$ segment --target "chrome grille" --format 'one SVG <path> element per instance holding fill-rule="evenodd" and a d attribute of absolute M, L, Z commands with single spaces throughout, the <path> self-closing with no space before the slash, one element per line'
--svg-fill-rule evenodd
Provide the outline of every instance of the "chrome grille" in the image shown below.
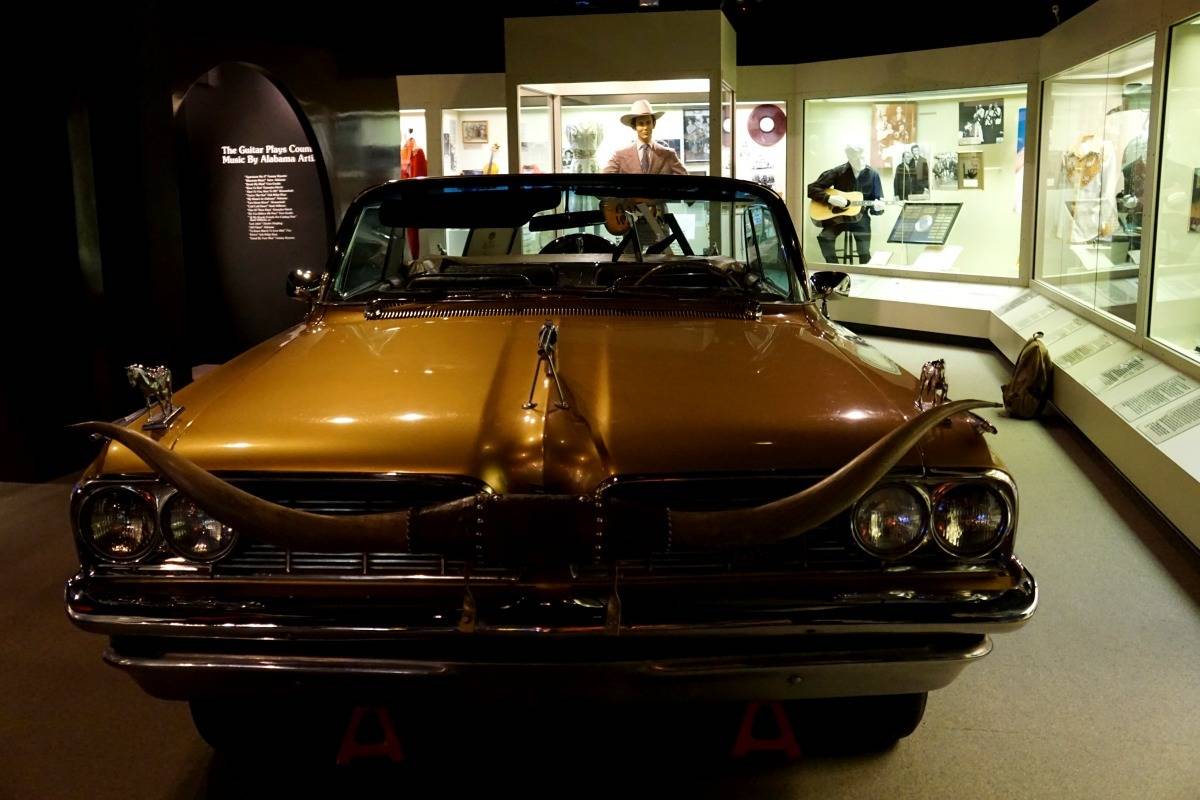
<path fill-rule="evenodd" d="M 380 552 L 360 553 L 343 553 L 289 552 L 276 546 L 258 543 L 248 543 L 214 566 L 214 575 L 339 575 L 428 576 L 463 575 L 465 562 L 447 560 L 437 555 Z"/>

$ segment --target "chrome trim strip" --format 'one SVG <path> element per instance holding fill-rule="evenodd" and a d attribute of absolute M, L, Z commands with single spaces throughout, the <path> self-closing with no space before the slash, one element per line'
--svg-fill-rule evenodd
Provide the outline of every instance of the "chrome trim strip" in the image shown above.
<path fill-rule="evenodd" d="M 1023 579 L 1017 587 L 985 597 L 976 596 L 954 600 L 922 596 L 899 598 L 891 593 L 842 596 L 836 607 L 827 602 L 812 601 L 808 607 L 787 607 L 771 616 L 720 623 L 684 624 L 635 624 L 623 622 L 615 633 L 603 621 L 595 625 L 561 628 L 527 625 L 488 625 L 485 617 L 475 629 L 476 634 L 519 635 L 573 635 L 728 636 L 795 635 L 799 633 L 1000 633 L 1019 629 L 1035 614 L 1039 601 L 1039 590 L 1033 578 L 1022 566 Z M 242 622 L 213 621 L 211 613 L 171 618 L 123 613 L 95 613 L 90 602 L 81 603 L 87 610 L 76 609 L 76 603 L 86 598 L 67 589 L 67 611 L 72 623 L 85 630 L 113 635 L 164 636 L 198 636 L 218 638 L 290 638 L 322 639 L 371 636 L 462 635 L 456 628 L 452 613 L 447 614 L 445 627 L 306 623 L 303 617 L 279 616 L 278 621 Z M 901 619 L 887 619 L 886 615 L 906 612 Z M 272 620 L 268 612 L 263 612 L 263 620 Z M 979 607 L 990 601 L 994 607 Z"/>

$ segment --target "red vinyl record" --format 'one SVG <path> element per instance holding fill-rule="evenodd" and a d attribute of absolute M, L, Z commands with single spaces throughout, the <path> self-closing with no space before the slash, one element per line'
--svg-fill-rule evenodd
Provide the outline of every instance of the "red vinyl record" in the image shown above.
<path fill-rule="evenodd" d="M 786 115 L 778 106 L 770 104 L 760 104 L 751 111 L 748 121 L 748 131 L 752 140 L 761 146 L 768 147 L 774 145 L 782 139 L 786 132 Z"/>

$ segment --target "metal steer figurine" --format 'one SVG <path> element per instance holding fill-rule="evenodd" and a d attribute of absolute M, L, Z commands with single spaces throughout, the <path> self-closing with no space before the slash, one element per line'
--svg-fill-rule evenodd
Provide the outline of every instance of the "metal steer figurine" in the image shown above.
<path fill-rule="evenodd" d="M 139 390 L 144 397 L 147 411 L 151 412 L 156 405 L 160 408 L 157 414 L 151 413 L 143 425 L 143 430 L 162 430 L 168 428 L 177 416 L 184 410 L 184 406 L 174 406 L 172 399 L 171 371 L 165 366 L 146 367 L 139 364 L 133 364 L 126 367 L 126 374 L 131 386 Z"/>

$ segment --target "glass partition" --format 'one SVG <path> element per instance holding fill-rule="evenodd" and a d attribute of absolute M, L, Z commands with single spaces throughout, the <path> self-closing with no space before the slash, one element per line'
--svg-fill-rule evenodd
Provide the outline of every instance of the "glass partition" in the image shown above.
<path fill-rule="evenodd" d="M 726 177 L 734 177 L 734 144 L 737 137 L 734 130 L 734 91 L 727 86 L 723 85 L 721 95 L 721 176 Z"/>
<path fill-rule="evenodd" d="M 1043 132 L 1040 160 L 1037 241 L 1037 278 L 1132 327 L 1135 320 L 1141 254 L 1144 194 L 1154 46 L 1153 35 L 1085 63 L 1046 81 L 1043 88 Z"/>
<path fill-rule="evenodd" d="M 1018 278 L 1027 88 L 1024 84 L 884 95 L 810 100 L 805 102 L 804 178 L 811 222 L 803 227 L 805 250 L 809 260 L 914 271 L 920 273 Z M 844 207 L 836 192 L 849 193 Z"/>
<path fill-rule="evenodd" d="M 1159 174 L 1153 286 L 1150 314 L 1150 336 L 1200 362 L 1200 16 L 1190 20 L 1174 27 L 1171 34 L 1164 107 L 1161 170 Z"/>
<path fill-rule="evenodd" d="M 552 154 L 553 132 L 552 107 L 552 99 L 548 94 L 520 87 L 519 92 L 519 101 L 520 105 L 518 123 L 520 139 L 519 146 L 519 163 L 521 173 L 549 173 L 555 171 Z"/>
<path fill-rule="evenodd" d="M 508 172 L 507 112 L 501 108 L 476 108 L 444 109 L 442 113 L 442 142 L 443 176 L 462 175 L 501 174 Z"/>

